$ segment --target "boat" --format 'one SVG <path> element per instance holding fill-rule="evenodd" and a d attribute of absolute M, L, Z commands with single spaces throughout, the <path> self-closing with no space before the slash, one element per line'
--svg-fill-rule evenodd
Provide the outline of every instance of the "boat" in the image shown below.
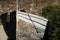
<path fill-rule="evenodd" d="M 46 27 L 47 25 L 48 19 L 47 19 L 43 17 L 39 16 L 29 13 L 18 11 L 17 16 L 17 20 L 18 22 L 18 18 L 24 21 L 35 25 L 35 28 L 39 29 L 44 32 L 45 32 Z"/>

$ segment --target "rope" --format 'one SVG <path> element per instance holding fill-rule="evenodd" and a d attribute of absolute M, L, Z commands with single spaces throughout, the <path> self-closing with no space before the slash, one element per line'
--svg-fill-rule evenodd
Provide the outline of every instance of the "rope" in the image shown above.
<path fill-rule="evenodd" d="M 37 33 L 38 33 L 37 30 L 37 29 L 31 18 L 29 14 L 27 12 L 28 16 L 33 24 L 34 28 L 35 28 Z"/>

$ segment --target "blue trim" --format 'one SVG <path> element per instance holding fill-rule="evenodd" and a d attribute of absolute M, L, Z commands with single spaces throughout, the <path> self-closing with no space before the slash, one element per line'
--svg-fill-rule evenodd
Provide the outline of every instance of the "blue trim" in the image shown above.
<path fill-rule="evenodd" d="M 47 25 L 45 25 L 40 23 L 34 20 L 32 20 L 32 21 L 42 25 L 45 26 Z M 21 16 L 20 16 L 21 17 L 29 20 L 31 20 L 25 17 Z"/>
<path fill-rule="evenodd" d="M 47 26 L 43 24 L 33 20 L 32 21 L 42 25 L 45 26 Z"/>
<path fill-rule="evenodd" d="M 47 20 L 43 20 L 46 19 L 43 17 L 44 19 L 43 19 L 33 16 L 30 17 L 32 17 L 40 19 L 44 21 L 45 21 Z M 21 13 L 19 14 L 29 16 L 26 14 Z"/>
<path fill-rule="evenodd" d="M 41 33 L 43 31 L 40 29 L 35 30 L 38 32 L 36 33 Z"/>

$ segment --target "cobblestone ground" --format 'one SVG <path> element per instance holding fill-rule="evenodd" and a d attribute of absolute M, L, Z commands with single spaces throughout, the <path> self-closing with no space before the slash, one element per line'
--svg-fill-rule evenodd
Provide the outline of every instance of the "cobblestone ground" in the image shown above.
<path fill-rule="evenodd" d="M 0 25 L 0 40 L 7 40 L 7 35 L 5 33 L 2 25 Z"/>

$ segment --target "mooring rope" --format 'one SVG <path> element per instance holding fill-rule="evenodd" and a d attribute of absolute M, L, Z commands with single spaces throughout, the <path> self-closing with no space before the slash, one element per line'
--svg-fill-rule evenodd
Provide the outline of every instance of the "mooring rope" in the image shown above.
<path fill-rule="evenodd" d="M 37 30 L 37 28 L 36 27 L 29 14 L 27 12 L 29 19 L 30 17 L 30 20 L 33 24 L 34 28 L 35 28 L 37 33 L 38 33 Z"/>

